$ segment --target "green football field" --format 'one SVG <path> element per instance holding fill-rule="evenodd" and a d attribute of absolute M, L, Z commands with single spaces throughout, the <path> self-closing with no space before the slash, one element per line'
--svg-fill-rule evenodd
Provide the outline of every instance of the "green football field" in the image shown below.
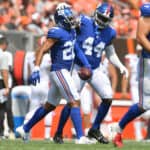
<path fill-rule="evenodd" d="M 111 143 L 107 145 L 99 144 L 100 143 L 89 145 L 79 145 L 75 144 L 72 142 L 65 142 L 65 144 L 54 144 L 53 142 L 41 140 L 33 140 L 27 143 L 25 143 L 21 140 L 0 140 L 0 150 L 116 150 L 120 148 L 118 148 L 114 147 L 112 143 Z M 124 146 L 125 147 L 119 149 L 125 150 L 150 150 L 150 142 L 142 142 L 128 141 L 124 141 Z"/>

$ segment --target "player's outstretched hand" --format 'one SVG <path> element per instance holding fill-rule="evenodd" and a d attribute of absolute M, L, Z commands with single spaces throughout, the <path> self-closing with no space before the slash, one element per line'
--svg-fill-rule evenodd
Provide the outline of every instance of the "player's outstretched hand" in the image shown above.
<path fill-rule="evenodd" d="M 30 77 L 30 83 L 36 86 L 37 82 L 40 83 L 40 70 L 38 66 L 35 66 L 32 73 Z"/>
<path fill-rule="evenodd" d="M 79 76 L 82 80 L 87 80 L 92 76 L 92 72 L 91 68 L 83 67 L 81 67 L 78 72 Z"/>

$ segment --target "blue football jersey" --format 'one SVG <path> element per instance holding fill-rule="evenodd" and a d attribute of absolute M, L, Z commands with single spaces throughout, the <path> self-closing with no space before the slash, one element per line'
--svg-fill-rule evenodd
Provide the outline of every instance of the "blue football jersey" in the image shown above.
<path fill-rule="evenodd" d="M 56 39 L 57 41 L 51 48 L 51 58 L 52 62 L 51 71 L 57 71 L 55 70 L 65 69 L 70 70 L 74 59 L 75 54 L 74 53 L 74 45 L 76 37 L 76 33 L 75 30 L 72 30 L 68 31 L 62 28 L 58 27 L 53 27 L 48 31 L 47 38 L 49 38 Z"/>
<path fill-rule="evenodd" d="M 142 56 L 145 58 L 150 58 L 150 52 L 148 52 L 144 47 L 142 51 Z M 147 38 L 150 42 L 150 32 L 147 37 Z"/>
<path fill-rule="evenodd" d="M 108 26 L 108 27 L 101 30 L 98 29 L 95 24 L 93 19 L 89 17 L 82 15 L 81 18 L 80 32 L 77 34 L 77 38 L 76 42 L 78 42 L 81 48 L 84 52 L 85 55 L 88 60 L 89 64 L 90 64 L 92 69 L 98 68 L 101 60 L 101 56 L 102 52 L 105 48 L 107 46 L 111 43 L 112 39 L 114 39 L 116 36 L 116 31 L 112 28 Z M 77 58 L 75 62 L 75 63 L 81 66 L 82 66 L 82 64 Z"/>
<path fill-rule="evenodd" d="M 89 60 L 90 60 L 91 56 L 92 55 L 88 55 L 88 51 L 90 51 L 91 53 L 94 41 L 94 32 L 93 23 L 90 17 L 83 15 L 81 15 L 80 18 L 80 28 L 78 32 L 77 33 L 77 37 L 76 42 L 78 42 L 78 44 L 84 53 L 86 57 L 90 64 L 91 64 Z M 79 66 L 83 66 L 83 65 L 79 59 L 77 58 L 75 58 L 75 63 L 79 65 Z"/>
<path fill-rule="evenodd" d="M 95 37 L 93 49 L 92 54 L 93 61 L 92 59 L 91 62 L 92 66 L 93 64 L 93 68 L 97 68 L 99 65 L 101 61 L 101 57 L 102 53 L 107 46 L 111 44 L 112 40 L 116 37 L 116 32 L 113 28 L 109 26 L 103 29 L 98 29 L 94 23 L 93 24 L 95 27 Z"/>

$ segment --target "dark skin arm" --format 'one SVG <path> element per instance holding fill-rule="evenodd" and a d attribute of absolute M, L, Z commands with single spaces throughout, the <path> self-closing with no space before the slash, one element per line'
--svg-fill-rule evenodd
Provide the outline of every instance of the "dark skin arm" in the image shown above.
<path fill-rule="evenodd" d="M 150 42 L 147 37 L 147 36 L 150 32 L 150 17 L 141 17 L 138 22 L 137 31 L 137 33 L 136 38 L 140 45 L 141 44 L 149 53 L 150 51 Z"/>
<path fill-rule="evenodd" d="M 46 38 L 46 40 L 43 44 L 36 52 L 36 57 L 35 66 L 39 66 L 41 62 L 42 58 L 44 54 L 44 53 L 48 52 L 48 51 L 53 45 L 57 40 L 48 38 L 47 40 Z"/>

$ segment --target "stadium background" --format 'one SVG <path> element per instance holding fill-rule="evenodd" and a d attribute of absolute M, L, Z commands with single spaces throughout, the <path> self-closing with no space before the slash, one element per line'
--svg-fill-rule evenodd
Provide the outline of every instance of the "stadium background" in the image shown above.
<path fill-rule="evenodd" d="M 8 49 L 13 52 L 14 58 L 18 50 L 22 52 L 35 50 L 38 45 L 40 34 L 30 32 L 23 27 L 31 23 L 33 18 L 33 14 L 39 11 L 36 7 L 40 1 L 38 0 L 0 0 L 0 33 L 4 33 L 8 37 L 9 45 Z M 108 2 L 112 4 L 115 8 L 115 15 L 112 26 L 113 25 L 117 32 L 117 38 L 114 42 L 116 49 L 118 55 L 122 62 L 124 62 L 124 55 L 128 53 L 134 53 L 135 51 L 136 43 L 135 36 L 136 32 L 137 20 L 139 16 L 139 6 L 146 0 L 108 0 Z M 126 99 L 121 99 L 121 77 L 118 71 L 119 80 L 117 88 L 117 91 L 114 96 L 115 101 L 113 104 L 112 115 L 113 113 L 113 121 L 118 121 L 123 114 L 131 103 L 130 91 Z M 66 0 L 66 2 L 70 3 L 73 7 L 80 15 L 81 12 L 88 15 L 92 15 L 94 10 L 99 2 L 102 2 L 102 0 Z M 41 0 L 43 3 L 47 3 L 43 7 L 45 14 L 48 10 L 51 15 L 57 3 L 64 1 L 65 0 Z M 42 120 L 39 124 L 34 127 L 32 136 L 35 138 L 39 138 L 43 137 L 44 128 L 42 128 L 43 122 Z M 130 123 L 125 130 L 123 135 L 125 138 L 134 139 L 133 128 L 133 123 Z M 56 109 L 55 114 L 54 121 L 53 119 L 52 135 L 54 134 L 60 113 L 61 106 Z M 71 137 L 70 124 L 70 120 L 66 126 L 64 131 L 65 137 Z M 15 20 L 16 29 L 10 29 L 8 25 L 11 21 L 13 17 Z M 44 31 L 47 25 L 43 20 L 41 27 Z M 142 132 L 145 134 L 145 131 Z"/>

